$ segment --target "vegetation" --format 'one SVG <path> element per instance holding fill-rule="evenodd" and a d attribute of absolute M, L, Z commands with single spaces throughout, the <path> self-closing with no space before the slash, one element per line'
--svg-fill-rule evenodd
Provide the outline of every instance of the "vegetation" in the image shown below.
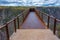
<path fill-rule="evenodd" d="M 37 9 L 41 11 L 50 15 L 53 15 L 55 18 L 60 19 L 60 7 L 36 7 Z"/>
<path fill-rule="evenodd" d="M 57 30 L 56 28 L 57 32 L 57 35 L 60 39 L 60 23 L 57 24 Z"/>
<path fill-rule="evenodd" d="M 3 25 L 4 24 L 10 20 L 15 17 L 19 14 L 23 12 L 25 10 L 31 7 L 27 7 L 21 6 L 22 7 L 18 6 L 0 6 L 0 9 L 4 9 L 1 11 L 6 10 L 4 11 L 5 17 L 6 18 L 1 21 L 3 21 Z M 0 18 L 0 20 L 1 20 L 1 19 Z"/>
<path fill-rule="evenodd" d="M 53 16 L 57 19 L 60 19 L 60 7 L 36 7 L 36 9 L 40 10 L 40 11 L 48 14 Z M 57 27 L 56 31 L 57 29 L 57 35 L 60 39 L 60 23 L 58 21 L 56 27 L 57 25 Z M 51 30 L 53 30 L 54 26 L 54 21 L 51 21 L 54 19 L 50 20 L 50 25 L 49 25 Z M 45 19 L 44 20 L 48 19 L 44 17 Z"/>
<path fill-rule="evenodd" d="M 14 7 L 10 6 L 7 6 L 3 7 L 5 6 L 0 6 L 0 9 L 6 10 L 4 12 L 6 16 L 5 15 L 5 19 L 2 20 L 4 24 L 9 21 L 13 18 L 20 14 L 25 10 L 31 7 L 27 7 L 21 6 L 22 7 L 18 6 L 12 6 Z M 60 7 L 37 7 L 37 9 L 41 11 L 50 15 L 52 15 L 57 18 L 60 19 Z M 57 35 L 60 39 L 60 24 L 57 25 L 57 32 L 58 30 Z M 50 27 L 52 31 L 53 29 L 53 24 L 50 24 Z M 1 19 L 0 18 L 0 20 L 1 20 Z"/>
<path fill-rule="evenodd" d="M 4 9 L 4 13 L 3 17 L 5 14 L 5 18 L 1 21 L 3 21 L 3 24 L 7 24 L 5 23 L 9 21 L 12 19 L 23 12 L 25 10 L 29 8 L 30 7 L 0 7 L 0 10 L 3 9 L 1 13 L 0 11 L 1 15 L 2 15 Z M 13 33 L 14 31 L 14 23 L 12 22 L 8 24 L 9 34 L 10 37 Z M 6 32 L 5 28 L 5 26 L 3 30 L 2 28 L 0 32 L 3 36 L 2 35 L 2 40 L 6 40 L 6 35 L 5 30 Z M 19 19 L 20 24 L 22 24 L 23 18 L 24 17 L 20 16 Z M 16 19 L 16 28 L 18 28 L 18 23 Z M 25 11 L 24 13 L 26 13 Z M 0 20 L 1 20 L 1 19 L 0 18 Z M 4 37 L 4 38 L 3 39 L 3 37 Z"/>

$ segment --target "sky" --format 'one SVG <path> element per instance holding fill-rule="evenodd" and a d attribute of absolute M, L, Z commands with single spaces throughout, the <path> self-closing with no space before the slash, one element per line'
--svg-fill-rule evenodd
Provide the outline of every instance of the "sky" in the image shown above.
<path fill-rule="evenodd" d="M 0 0 L 0 6 L 60 6 L 60 0 Z"/>

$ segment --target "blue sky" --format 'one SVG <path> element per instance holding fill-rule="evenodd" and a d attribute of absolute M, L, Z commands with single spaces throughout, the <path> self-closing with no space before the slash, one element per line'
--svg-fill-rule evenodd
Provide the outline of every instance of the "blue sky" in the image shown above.
<path fill-rule="evenodd" d="M 60 6 L 60 0 L 0 0 L 0 6 Z"/>

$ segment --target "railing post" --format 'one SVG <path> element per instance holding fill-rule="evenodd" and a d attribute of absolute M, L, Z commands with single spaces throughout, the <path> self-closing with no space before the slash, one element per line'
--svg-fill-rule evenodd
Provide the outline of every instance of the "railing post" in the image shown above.
<path fill-rule="evenodd" d="M 54 22 L 54 27 L 53 32 L 55 35 L 56 31 L 56 22 L 57 22 L 55 17 Z"/>
<path fill-rule="evenodd" d="M 0 29 L 0 40 L 2 40 L 2 34 Z"/>
<path fill-rule="evenodd" d="M 14 23 L 15 33 L 16 31 L 16 19 L 14 19 Z"/>
<path fill-rule="evenodd" d="M 41 18 L 41 13 L 39 11 L 39 15 Z"/>
<path fill-rule="evenodd" d="M 22 12 L 23 21 L 24 23 L 24 14 Z"/>
<path fill-rule="evenodd" d="M 47 27 L 48 28 L 49 28 L 49 24 L 50 16 L 48 16 Z"/>
<path fill-rule="evenodd" d="M 7 40 L 9 40 L 9 35 L 8 24 L 6 24 L 5 28 L 6 26 L 6 30 Z"/>
<path fill-rule="evenodd" d="M 18 30 L 19 28 L 19 15 L 17 18 L 18 26 Z"/>
<path fill-rule="evenodd" d="M 43 19 L 43 12 L 42 14 L 42 21 Z"/>

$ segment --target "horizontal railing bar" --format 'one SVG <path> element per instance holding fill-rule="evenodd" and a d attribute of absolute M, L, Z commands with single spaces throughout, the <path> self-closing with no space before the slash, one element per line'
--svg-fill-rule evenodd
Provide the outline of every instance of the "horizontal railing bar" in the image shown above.
<path fill-rule="evenodd" d="M 1 26 L 0 25 L 0 29 L 4 28 L 6 25 L 7 24 L 8 24 L 15 20 L 17 17 L 15 17 L 15 18 L 7 22 L 5 25 Z"/>
<path fill-rule="evenodd" d="M 60 21 L 59 19 L 56 19 L 59 23 Z"/>
<path fill-rule="evenodd" d="M 57 19 L 51 15 L 50 18 L 55 19 Z"/>
<path fill-rule="evenodd" d="M 53 27 L 53 33 L 55 36 L 56 32 L 56 26 L 57 28 L 56 24 L 57 26 L 57 21 L 60 22 L 60 20 L 51 15 L 41 12 L 41 14 L 47 16 L 48 17 L 47 21 L 48 19 L 47 23 L 47 27 L 48 29 L 50 24 L 49 24 L 51 17 L 54 21 L 54 27 L 53 25 L 54 29 Z"/>
<path fill-rule="evenodd" d="M 26 10 L 24 11 L 17 16 L 18 17 L 23 14 Z M 29 10 L 28 8 L 27 10 Z"/>
<path fill-rule="evenodd" d="M 5 24 L 1 26 L 0 25 L 0 29 L 4 28 L 6 25 L 10 23 L 16 19 L 17 19 L 17 16 L 18 17 L 27 10 L 29 9 L 26 9 L 26 10 L 22 12 L 22 13 L 18 15 L 14 18 L 13 19 L 9 21 Z"/>
<path fill-rule="evenodd" d="M 22 14 L 20 14 L 16 17 L 18 17 Z"/>
<path fill-rule="evenodd" d="M 6 26 L 6 24 L 2 26 L 0 26 L 0 30 Z"/>
<path fill-rule="evenodd" d="M 8 24 L 12 22 L 14 22 L 12 21 L 16 19 L 13 19 L 8 22 L 6 23 Z"/>
<path fill-rule="evenodd" d="M 50 18 L 55 19 L 56 19 L 56 21 L 60 22 L 60 20 L 52 16 L 53 15 L 50 16 L 50 15 L 40 11 L 42 13 L 47 16 L 49 16 L 51 17 Z"/>

